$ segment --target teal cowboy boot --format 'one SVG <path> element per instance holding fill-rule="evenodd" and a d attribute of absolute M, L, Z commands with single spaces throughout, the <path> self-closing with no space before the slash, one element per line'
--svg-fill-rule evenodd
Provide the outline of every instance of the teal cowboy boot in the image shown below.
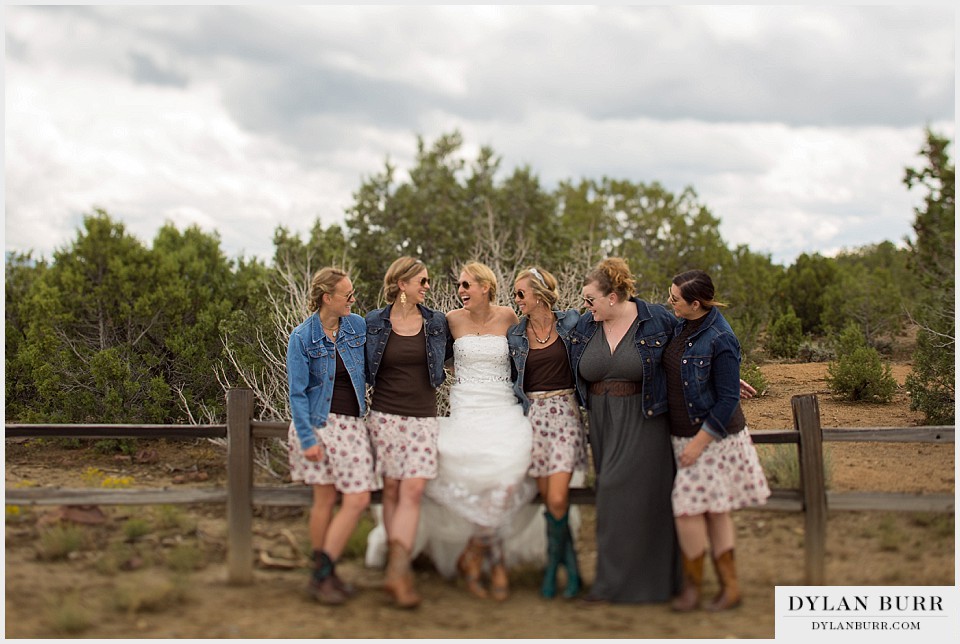
<path fill-rule="evenodd" d="M 558 522 L 561 526 L 563 538 L 562 560 L 567 572 L 567 581 L 563 596 L 568 599 L 574 597 L 580 592 L 581 586 L 581 579 L 578 566 L 577 555 L 569 525 L 569 510 Z"/>
<path fill-rule="evenodd" d="M 541 587 L 541 595 L 545 598 L 554 598 L 557 590 L 557 571 L 563 560 L 563 551 L 564 527 L 566 523 L 566 515 L 561 519 L 555 519 L 549 510 L 545 510 L 544 515 L 546 522 L 547 550 L 547 562 Z"/>

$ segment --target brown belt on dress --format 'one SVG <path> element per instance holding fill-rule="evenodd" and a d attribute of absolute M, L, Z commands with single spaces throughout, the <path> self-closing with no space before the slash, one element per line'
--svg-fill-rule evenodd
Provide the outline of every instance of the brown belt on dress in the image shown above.
<path fill-rule="evenodd" d="M 625 397 L 640 394 L 642 390 L 642 383 L 633 381 L 604 380 L 591 383 L 589 387 L 589 393 L 596 395 L 605 395 L 619 397 Z"/>

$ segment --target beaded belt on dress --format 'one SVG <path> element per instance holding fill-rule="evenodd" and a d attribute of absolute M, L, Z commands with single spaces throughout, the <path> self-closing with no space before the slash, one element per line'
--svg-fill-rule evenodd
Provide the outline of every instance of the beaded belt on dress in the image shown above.
<path fill-rule="evenodd" d="M 597 395 L 605 395 L 619 397 L 625 397 L 640 394 L 642 390 L 642 383 L 633 381 L 604 380 L 591 383 L 589 389 L 589 393 Z"/>
<path fill-rule="evenodd" d="M 574 394 L 574 389 L 570 388 L 568 389 L 552 390 L 548 391 L 528 392 L 526 394 L 529 399 L 544 399 L 564 395 Z"/>

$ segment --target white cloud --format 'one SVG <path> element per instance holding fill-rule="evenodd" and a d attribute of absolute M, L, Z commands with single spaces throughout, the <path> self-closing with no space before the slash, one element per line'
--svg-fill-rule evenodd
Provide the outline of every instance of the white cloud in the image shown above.
<path fill-rule="evenodd" d="M 954 58 L 953 10 L 928 7 L 552 7 L 135 7 L 15 7 L 6 9 L 6 248 L 47 252 L 72 240 L 81 214 L 101 205 L 146 241 L 164 220 L 219 231 L 226 253 L 270 255 L 276 225 L 305 233 L 318 215 L 326 223 L 338 222 L 363 177 L 381 171 L 386 156 L 399 165 L 401 178 L 414 157 L 417 133 L 429 140 L 458 128 L 465 136 L 464 154 L 471 158 L 482 144 L 502 155 L 504 171 L 528 164 L 547 187 L 563 179 L 613 177 L 662 184 L 674 191 L 691 185 L 722 223 L 724 238 L 788 262 L 799 252 L 821 252 L 908 235 L 915 201 L 901 183 L 905 165 L 916 165 L 926 123 L 953 138 Z"/>

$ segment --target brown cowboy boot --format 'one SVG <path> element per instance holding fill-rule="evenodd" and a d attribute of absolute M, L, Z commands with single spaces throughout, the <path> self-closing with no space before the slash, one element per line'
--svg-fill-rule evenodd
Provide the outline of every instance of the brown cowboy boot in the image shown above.
<path fill-rule="evenodd" d="M 390 540 L 389 545 L 389 552 L 383 587 L 393 598 L 396 606 L 400 608 L 415 608 L 420 604 L 421 598 L 414 588 L 414 577 L 410 562 L 410 555 L 406 548 L 398 540 Z"/>
<path fill-rule="evenodd" d="M 471 537 L 457 561 L 457 569 L 466 582 L 467 590 L 476 597 L 483 599 L 488 597 L 487 591 L 483 586 L 481 580 L 485 546 Z"/>
<path fill-rule="evenodd" d="M 683 586 L 681 593 L 671 601 L 671 608 L 676 611 L 690 611 L 699 608 L 705 553 L 701 553 L 698 557 L 691 559 L 682 553 L 683 569 L 684 573 Z"/>
<path fill-rule="evenodd" d="M 740 605 L 742 600 L 735 567 L 734 552 L 732 548 L 712 559 L 721 585 L 721 590 L 713 600 L 706 608 L 710 611 L 718 611 L 735 608 Z"/>

